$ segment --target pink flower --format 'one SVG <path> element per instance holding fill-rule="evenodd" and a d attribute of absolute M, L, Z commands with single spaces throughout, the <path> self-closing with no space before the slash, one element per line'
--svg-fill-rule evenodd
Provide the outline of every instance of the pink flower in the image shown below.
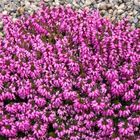
<path fill-rule="evenodd" d="M 132 29 L 125 19 L 115 25 L 111 21 L 100 16 L 99 12 L 86 9 L 77 11 L 69 6 L 47 7 L 44 4 L 41 9 L 29 17 L 23 17 L 14 22 L 7 16 L 1 16 L 4 22 L 4 27 L 5 37 L 0 39 L 0 135 L 8 139 L 31 140 L 41 139 L 39 140 L 59 140 L 63 139 L 80 140 L 125 140 L 130 138 L 139 139 L 139 129 L 140 119 L 139 117 L 140 105 L 139 97 L 140 93 L 140 79 L 139 77 L 140 67 L 139 63 L 140 57 L 139 53 L 140 51 L 139 47 L 140 29 Z M 21 139 L 20 133 L 26 134 Z"/>
<path fill-rule="evenodd" d="M 113 109 L 117 110 L 121 108 L 122 107 L 121 103 L 118 102 L 112 105 Z"/>
<path fill-rule="evenodd" d="M 111 69 L 107 71 L 106 74 L 107 80 L 109 80 L 111 82 L 116 81 L 114 80 L 118 79 L 118 71 L 115 70 L 111 70 Z"/>
<path fill-rule="evenodd" d="M 6 124 L 6 125 L 1 127 L 2 136 L 3 135 L 5 135 L 7 137 L 15 137 L 17 135 L 17 131 L 15 126 L 11 124 Z"/>
<path fill-rule="evenodd" d="M 36 95 L 34 98 L 35 103 L 40 107 L 42 107 L 46 104 L 46 100 L 43 98 L 38 98 Z"/>
<path fill-rule="evenodd" d="M 113 124 L 112 120 L 110 119 L 105 119 L 101 118 L 97 123 L 98 127 L 102 129 L 103 130 L 110 130 L 112 128 Z"/>
<path fill-rule="evenodd" d="M 128 91 L 130 92 L 125 93 L 125 96 L 124 94 L 123 98 L 125 101 L 130 101 L 131 99 L 135 99 L 136 97 L 134 93 L 135 92 Z"/>
<path fill-rule="evenodd" d="M 16 126 L 20 132 L 21 131 L 24 132 L 30 130 L 30 122 L 28 120 L 24 120 L 26 121 L 16 122 Z"/>
<path fill-rule="evenodd" d="M 118 124 L 119 130 L 119 134 L 123 136 L 133 136 L 134 134 L 133 130 L 133 126 L 131 124 L 123 122 L 121 122 Z"/>
<path fill-rule="evenodd" d="M 121 111 L 120 109 L 118 113 L 119 117 L 125 117 L 129 116 L 130 112 L 131 111 L 127 108 L 122 107 Z"/>

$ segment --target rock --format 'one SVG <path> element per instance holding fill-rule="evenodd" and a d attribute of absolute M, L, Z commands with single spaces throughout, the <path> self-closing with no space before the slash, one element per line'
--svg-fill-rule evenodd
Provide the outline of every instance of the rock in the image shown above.
<path fill-rule="evenodd" d="M 123 13 L 121 16 L 122 19 L 126 17 L 126 13 Z"/>
<path fill-rule="evenodd" d="M 113 10 L 111 8 L 109 11 L 109 14 L 112 14 L 113 12 Z"/>
<path fill-rule="evenodd" d="M 110 19 L 113 21 L 115 21 L 116 18 L 114 16 Z"/>
<path fill-rule="evenodd" d="M 131 16 L 135 13 L 132 12 L 130 12 L 129 15 Z"/>
<path fill-rule="evenodd" d="M 12 19 L 14 23 L 15 22 L 17 21 L 17 18 L 14 18 Z"/>
<path fill-rule="evenodd" d="M 78 5 L 74 0 L 73 5 L 77 8 L 81 5 Z"/>
<path fill-rule="evenodd" d="M 133 9 L 133 14 L 136 15 L 137 15 L 138 11 L 134 10 Z"/>
<path fill-rule="evenodd" d="M 22 0 L 20 3 L 20 4 L 22 7 L 26 5 L 25 4 Z"/>
<path fill-rule="evenodd" d="M 118 11 L 120 9 L 125 10 L 126 7 L 124 3 L 122 4 L 118 7 Z"/>
<path fill-rule="evenodd" d="M 3 11 L 2 13 L 3 15 L 7 15 L 9 13 L 7 11 Z"/>
<path fill-rule="evenodd" d="M 112 4 L 107 4 L 106 7 L 107 5 L 107 9 L 108 9 L 112 8 Z"/>
<path fill-rule="evenodd" d="M 106 12 L 107 11 L 103 10 L 100 12 L 102 16 L 104 16 Z"/>
<path fill-rule="evenodd" d="M 0 37 L 3 37 L 4 35 L 1 31 L 0 33 Z"/>
<path fill-rule="evenodd" d="M 3 28 L 3 23 L 4 22 L 0 21 L 0 30 L 4 29 Z"/>
<path fill-rule="evenodd" d="M 117 10 L 114 10 L 113 15 L 114 16 L 116 16 L 117 12 Z"/>
<path fill-rule="evenodd" d="M 93 6 L 95 6 L 93 7 L 97 9 L 98 5 L 96 2 Z"/>
<path fill-rule="evenodd" d="M 133 20 L 134 23 L 137 23 L 138 22 L 138 18 L 135 17 Z"/>
<path fill-rule="evenodd" d="M 25 1 L 25 7 L 28 8 L 30 7 L 30 2 L 29 1 Z"/>
<path fill-rule="evenodd" d="M 119 9 L 119 6 L 117 5 L 115 5 L 114 8 Z"/>
<path fill-rule="evenodd" d="M 17 4 L 13 2 L 10 3 L 12 4 L 9 4 L 10 11 L 12 12 L 16 12 L 17 8 L 18 8 L 18 4 Z"/>
<path fill-rule="evenodd" d="M 28 10 L 29 14 L 32 14 L 34 12 L 30 9 Z"/>
<path fill-rule="evenodd" d="M 133 16 L 129 16 L 128 18 L 130 19 L 128 20 L 132 22 L 133 20 Z"/>
<path fill-rule="evenodd" d="M 109 0 L 109 3 L 115 4 L 119 2 L 119 0 Z"/>
<path fill-rule="evenodd" d="M 107 17 L 106 18 L 110 20 L 111 19 L 111 15 L 109 14 L 105 16 Z"/>
<path fill-rule="evenodd" d="M 60 1 L 59 0 L 55 0 L 55 4 L 58 5 L 59 5 Z"/>
<path fill-rule="evenodd" d="M 21 15 L 24 13 L 25 9 L 24 7 L 19 7 L 17 10 L 18 14 Z"/>
<path fill-rule="evenodd" d="M 125 3 L 132 1 L 130 0 L 123 0 Z"/>
<path fill-rule="evenodd" d="M 129 11 L 131 11 L 132 7 L 133 6 L 127 6 L 126 10 Z"/>
<path fill-rule="evenodd" d="M 35 4 L 31 4 L 30 9 L 31 7 L 31 9 L 36 11 L 38 9 L 36 5 Z"/>
<path fill-rule="evenodd" d="M 116 12 L 120 15 L 125 11 L 121 9 L 120 9 Z"/>
<path fill-rule="evenodd" d="M 140 28 L 140 23 L 136 23 L 135 26 L 136 28 Z"/>
<path fill-rule="evenodd" d="M 122 0 L 118 0 L 119 3 L 122 3 Z"/>
<path fill-rule="evenodd" d="M 102 2 L 98 4 L 98 9 L 102 10 L 106 10 L 107 8 L 107 6 L 105 2 Z"/>
<path fill-rule="evenodd" d="M 125 5 L 128 6 L 132 6 L 133 4 L 133 2 L 131 0 L 130 2 L 126 2 Z"/>
<path fill-rule="evenodd" d="M 140 7 L 140 0 L 134 0 L 134 4 L 139 7 Z"/>
<path fill-rule="evenodd" d="M 12 17 L 15 18 L 17 17 L 17 13 L 12 13 Z"/>
<path fill-rule="evenodd" d="M 137 18 L 140 20 L 140 14 Z"/>
<path fill-rule="evenodd" d="M 90 5 L 90 4 L 95 1 L 90 0 L 86 0 L 85 5 L 86 6 Z"/>
<path fill-rule="evenodd" d="M 132 24 L 132 28 L 135 28 L 136 25 L 133 23 Z"/>

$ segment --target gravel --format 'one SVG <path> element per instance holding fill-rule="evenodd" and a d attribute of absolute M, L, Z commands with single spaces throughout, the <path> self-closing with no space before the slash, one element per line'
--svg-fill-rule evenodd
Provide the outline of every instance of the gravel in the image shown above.
<path fill-rule="evenodd" d="M 50 6 L 55 5 L 64 5 L 69 4 L 73 7 L 77 9 L 79 9 L 87 7 L 91 9 L 97 9 L 100 11 L 101 15 L 111 19 L 112 20 L 116 20 L 118 21 L 125 17 L 128 17 L 132 27 L 140 27 L 140 0 L 43 0 L 45 4 Z M 24 14 L 31 14 L 35 11 L 39 9 L 39 5 L 42 0 L 0 0 L 0 13 L 5 14 L 7 14 L 13 17 L 13 20 L 15 20 Z M 4 36 L 3 31 L 3 24 L 0 20 L 0 36 Z"/>

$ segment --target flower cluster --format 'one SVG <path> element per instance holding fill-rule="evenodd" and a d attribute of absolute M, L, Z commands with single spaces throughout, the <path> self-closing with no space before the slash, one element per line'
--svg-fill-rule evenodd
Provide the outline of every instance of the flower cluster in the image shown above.
<path fill-rule="evenodd" d="M 9 17 L 5 16 L 3 18 L 5 25 L 5 38 L 0 40 L 0 134 L 1 138 L 8 138 L 11 140 L 96 140 L 113 140 L 140 139 L 140 29 L 131 29 L 131 27 L 125 19 L 118 23 L 111 23 L 108 19 L 100 17 L 99 13 L 85 9 L 80 11 L 74 10 L 70 7 L 59 7 L 42 7 L 42 9 L 29 17 L 23 17 L 15 22 L 12 22 Z"/>

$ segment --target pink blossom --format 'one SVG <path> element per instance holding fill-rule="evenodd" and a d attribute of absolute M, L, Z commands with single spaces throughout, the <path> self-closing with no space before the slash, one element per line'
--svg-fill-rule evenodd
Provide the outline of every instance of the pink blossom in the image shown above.
<path fill-rule="evenodd" d="M 125 19 L 115 24 L 109 20 L 100 16 L 99 12 L 88 9 L 78 10 L 74 9 L 69 6 L 47 7 L 42 4 L 40 10 L 30 16 L 23 16 L 15 22 L 8 16 L 1 17 L 4 22 L 4 27 L 5 37 L 0 39 L 0 136 L 10 140 L 34 140 L 38 139 L 43 140 L 61 140 L 65 139 L 76 140 L 115 140 L 140 139 L 139 132 L 140 117 L 139 119 L 140 103 L 139 97 L 140 95 L 140 79 L 139 75 L 140 71 L 140 39 L 140 29 L 132 29 L 127 20 Z"/>

